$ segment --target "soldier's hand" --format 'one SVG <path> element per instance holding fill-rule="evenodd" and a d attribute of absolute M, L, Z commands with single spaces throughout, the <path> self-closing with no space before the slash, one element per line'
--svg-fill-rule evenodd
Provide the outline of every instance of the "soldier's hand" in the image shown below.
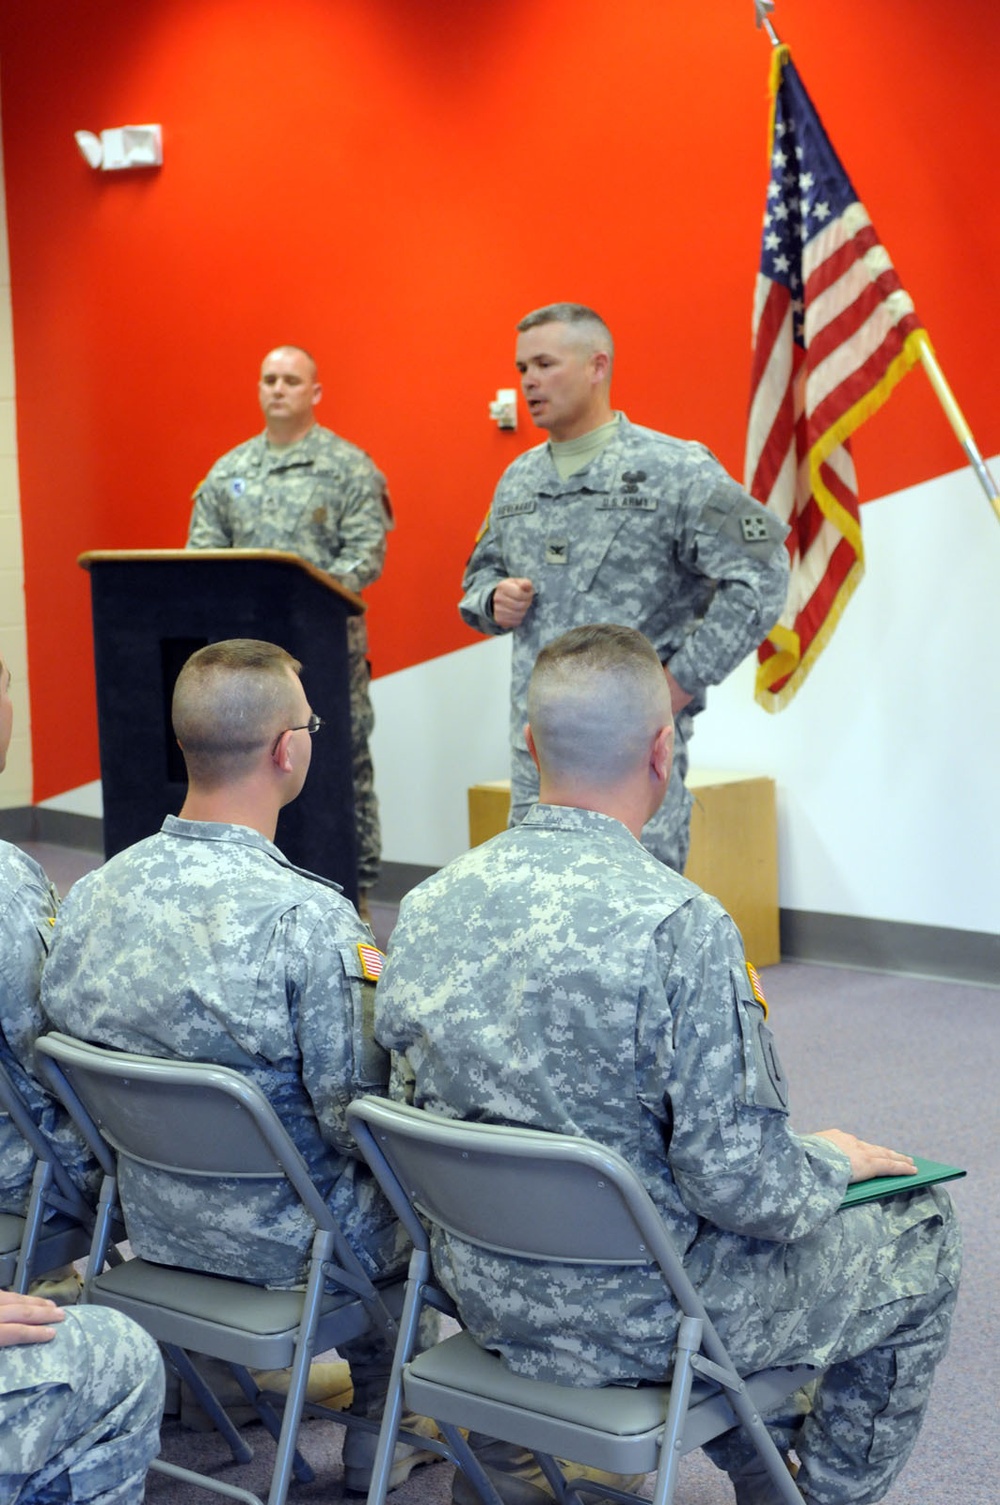
<path fill-rule="evenodd" d="M 513 629 L 521 624 L 534 598 L 534 588 L 532 582 L 525 578 L 508 577 L 500 582 L 495 589 L 493 597 L 493 616 L 498 625 L 505 629 Z"/>
<path fill-rule="evenodd" d="M 0 1347 L 12 1346 L 27 1343 L 44 1343 L 52 1340 L 56 1334 L 54 1324 L 64 1321 L 65 1313 L 57 1304 L 47 1299 L 28 1296 L 0 1290 Z"/>
<path fill-rule="evenodd" d="M 849 1133 L 835 1129 L 829 1129 L 824 1131 L 818 1131 L 815 1136 L 827 1139 L 847 1155 L 851 1163 L 851 1183 L 875 1177 L 915 1174 L 916 1166 L 912 1158 L 885 1147 L 870 1144 Z"/>

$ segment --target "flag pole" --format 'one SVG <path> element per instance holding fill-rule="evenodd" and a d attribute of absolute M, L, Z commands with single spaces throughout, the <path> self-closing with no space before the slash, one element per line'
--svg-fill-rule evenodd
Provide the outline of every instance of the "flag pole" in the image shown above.
<path fill-rule="evenodd" d="M 979 450 L 972 433 L 933 351 L 926 331 L 920 330 L 917 335 L 921 364 L 939 402 L 957 438 L 999 521 L 1000 517 L 1000 490 Z M 774 8 L 774 0 L 754 0 L 756 25 L 765 31 L 774 49 L 782 44 L 769 18 Z"/>

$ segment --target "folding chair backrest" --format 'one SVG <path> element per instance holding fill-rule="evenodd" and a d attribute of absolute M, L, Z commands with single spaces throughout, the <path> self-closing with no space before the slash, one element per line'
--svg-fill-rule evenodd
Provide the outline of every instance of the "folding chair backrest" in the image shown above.
<path fill-rule="evenodd" d="M 452 1121 L 405 1105 L 365 1096 L 354 1103 L 348 1113 L 364 1153 L 383 1157 L 408 1201 L 424 1217 L 468 1241 L 496 1251 L 528 1259 L 619 1265 L 660 1265 L 672 1283 L 678 1273 L 686 1286 L 680 1263 L 653 1203 L 630 1167 L 619 1155 L 591 1141 L 542 1131 Z M 411 1212 L 407 1231 L 418 1242 Z"/>
<path fill-rule="evenodd" d="M 54 1032 L 39 1038 L 36 1047 L 40 1071 L 49 1081 L 89 1139 L 96 1133 L 117 1155 L 160 1170 L 210 1178 L 285 1178 L 289 1181 L 319 1228 L 337 1230 L 336 1222 L 312 1181 L 305 1163 L 265 1096 L 240 1072 L 210 1064 L 170 1061 L 110 1050 Z"/>
<path fill-rule="evenodd" d="M 50 1163 L 55 1194 L 71 1208 L 81 1207 L 82 1197 L 59 1158 L 38 1127 L 24 1098 L 14 1079 L 2 1064 L 0 1064 L 0 1109 L 7 1113 L 15 1127 L 29 1146 L 36 1160 Z"/>

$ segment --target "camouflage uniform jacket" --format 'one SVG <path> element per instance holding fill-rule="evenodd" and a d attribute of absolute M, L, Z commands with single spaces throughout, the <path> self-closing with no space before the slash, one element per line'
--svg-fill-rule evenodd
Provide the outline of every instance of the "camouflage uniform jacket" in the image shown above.
<path fill-rule="evenodd" d="M 678 721 L 675 777 L 659 820 L 660 838 L 647 843 L 661 859 L 682 867 L 686 853 L 688 804 L 682 789 L 691 716 L 704 708 L 706 686 L 721 682 L 764 637 L 784 609 L 789 567 L 783 540 L 788 530 L 734 481 L 705 447 L 632 424 L 621 414 L 617 435 L 588 466 L 561 481 L 546 443 L 518 456 L 501 477 L 485 524 L 466 567 L 459 610 L 468 625 L 488 635 L 502 632 L 490 613 L 490 597 L 501 579 L 512 576 L 531 579 L 536 595 L 522 624 L 513 631 L 511 701 L 512 800 L 516 819 L 537 795 L 537 774 L 523 744 L 528 680 L 540 649 L 574 626 L 609 621 L 638 629 L 650 639 L 663 662 L 693 699 Z"/>
<path fill-rule="evenodd" d="M 357 1093 L 384 1090 L 389 1063 L 372 1036 L 373 992 L 360 946 L 372 946 L 370 933 L 333 883 L 292 867 L 270 840 L 244 826 L 168 818 L 159 833 L 129 848 L 76 883 L 61 908 L 43 988 L 43 1009 L 54 1027 L 87 1041 L 134 1052 L 223 1065 L 242 1071 L 264 1092 L 288 1130 L 353 1246 L 371 1273 L 399 1255 L 400 1231 L 357 1154 L 346 1123 L 346 1106 Z M 208 1196 L 205 1182 L 123 1167 L 121 1190 L 127 1215 L 133 1194 L 144 1203 L 143 1222 L 127 1219 L 135 1251 L 158 1262 L 233 1274 L 270 1285 L 294 1285 L 302 1276 L 307 1229 L 297 1199 L 281 1185 L 220 1181 Z"/>
<path fill-rule="evenodd" d="M 393 1054 L 392 1095 L 448 1116 L 589 1136 L 615 1149 L 639 1172 L 724 1339 L 746 1363 L 764 1362 L 783 1342 L 825 1365 L 849 1312 L 887 1304 L 893 1293 L 880 1285 L 878 1212 L 836 1213 L 849 1177 L 849 1159 L 824 1138 L 797 1135 L 789 1125 L 786 1084 L 747 970 L 739 933 L 718 902 L 652 858 L 619 822 L 596 812 L 537 804 L 522 823 L 463 856 L 411 892 L 403 902 L 376 1000 L 376 1035 Z M 538 1263 L 515 1295 L 516 1262 L 437 1231 L 433 1253 L 437 1272 L 477 1340 L 502 1354 L 514 1370 L 544 1379 L 595 1384 L 662 1377 L 670 1360 L 677 1321 L 657 1274 L 638 1268 L 607 1270 Z M 933 1249 L 911 1276 L 922 1291 L 938 1279 Z"/>
<path fill-rule="evenodd" d="M 50 947 L 59 900 L 42 867 L 17 847 L 0 841 L 0 1060 L 33 1118 L 81 1190 L 93 1189 L 98 1169 L 62 1108 L 51 1098 L 34 1076 L 34 1042 L 44 1028 L 39 998 L 42 969 Z M 8 1117 L 0 1112 L 0 1211 L 22 1215 L 26 1209 L 34 1166 L 34 1154 Z"/>
<path fill-rule="evenodd" d="M 314 425 L 300 441 L 286 450 L 272 451 L 262 433 L 221 456 L 196 490 L 188 541 L 189 548 L 266 548 L 293 551 L 356 593 L 378 579 L 383 569 L 390 512 L 385 478 L 365 452 L 320 425 Z M 352 651 L 365 652 L 366 632 L 363 617 L 349 618 L 349 641 Z"/>

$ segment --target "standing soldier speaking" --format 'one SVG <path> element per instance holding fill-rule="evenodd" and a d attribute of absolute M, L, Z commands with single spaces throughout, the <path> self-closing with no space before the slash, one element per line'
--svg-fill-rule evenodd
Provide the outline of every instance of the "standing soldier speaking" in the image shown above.
<path fill-rule="evenodd" d="M 511 704 L 511 824 L 519 823 L 538 794 L 538 776 L 523 740 L 528 680 L 540 649 L 572 627 L 607 621 L 636 629 L 651 640 L 664 667 L 675 723 L 674 775 L 665 801 L 643 831 L 643 844 L 665 864 L 683 872 L 688 850 L 691 797 L 683 785 L 693 716 L 705 707 L 706 686 L 719 683 L 760 643 L 784 609 L 788 577 L 787 528 L 742 489 L 704 447 L 635 425 L 610 405 L 613 340 L 601 317 L 582 304 L 558 303 L 534 311 L 519 322 L 516 358 L 523 392 L 534 424 L 549 433 L 549 441 L 521 455 L 505 470 L 466 569 L 459 611 L 468 624 L 484 634 L 513 633 Z"/>
<path fill-rule="evenodd" d="M 196 489 L 187 547 L 274 549 L 293 551 L 356 593 L 379 578 L 384 564 L 387 531 L 393 522 L 385 478 L 365 452 L 317 423 L 314 410 L 323 395 L 315 361 L 302 347 L 284 345 L 271 350 L 262 362 L 258 391 L 265 422 L 264 432 L 224 454 Z M 347 623 L 355 816 L 357 833 L 359 910 L 369 920 L 368 895 L 380 872 L 381 835 L 369 739 L 375 722 L 370 699 L 365 617 L 355 616 Z"/>

